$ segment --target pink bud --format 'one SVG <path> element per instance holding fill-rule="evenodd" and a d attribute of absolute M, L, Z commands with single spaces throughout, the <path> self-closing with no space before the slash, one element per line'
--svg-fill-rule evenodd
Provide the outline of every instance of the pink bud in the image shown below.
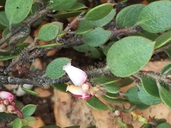
<path fill-rule="evenodd" d="M 14 97 L 13 94 L 10 93 L 5 91 L 0 91 L 0 98 L 2 99 L 6 99 L 10 101 L 10 102 L 14 101 Z"/>
<path fill-rule="evenodd" d="M 71 63 L 66 64 L 68 65 L 63 66 L 63 70 L 65 70 L 71 80 L 74 84 L 74 85 L 79 86 L 80 86 L 87 81 L 87 74 L 83 71 L 82 70 L 71 65 Z"/>

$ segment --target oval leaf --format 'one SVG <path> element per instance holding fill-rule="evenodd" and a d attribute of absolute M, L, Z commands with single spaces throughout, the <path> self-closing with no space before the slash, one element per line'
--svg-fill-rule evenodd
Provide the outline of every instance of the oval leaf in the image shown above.
<path fill-rule="evenodd" d="M 154 47 L 154 43 L 152 41 L 142 37 L 138 36 L 131 36 L 122 39 L 112 45 L 107 54 L 107 64 L 114 75 L 121 77 L 126 77 L 138 72 L 140 70 L 147 64 L 151 57 L 153 52 Z"/>
<path fill-rule="evenodd" d="M 171 125 L 168 123 L 161 123 L 163 124 L 159 124 L 156 128 L 171 128 Z"/>
<path fill-rule="evenodd" d="M 29 104 L 25 106 L 24 106 L 21 111 L 24 117 L 28 117 L 32 115 L 35 111 L 37 107 L 37 106 L 33 104 Z"/>
<path fill-rule="evenodd" d="M 112 32 L 110 31 L 105 30 L 99 27 L 97 27 L 97 28 L 88 33 L 84 34 L 83 37 L 83 41 L 90 46 L 96 47 L 101 45 L 105 43 L 109 38 L 111 36 Z"/>
<path fill-rule="evenodd" d="M 153 33 L 157 33 L 162 32 L 171 28 L 171 12 L 170 14 L 171 10 L 171 2 L 169 1 L 156 1 L 158 2 L 153 2 L 148 5 L 145 7 L 144 7 L 139 16 L 138 23 L 143 29 L 149 32 Z"/>
<path fill-rule="evenodd" d="M 113 4 L 107 3 L 105 4 L 103 4 L 95 7 L 89 11 L 87 13 L 85 16 L 86 19 L 88 20 L 92 20 L 93 21 L 98 20 L 105 17 L 106 16 L 110 13 L 113 8 Z"/>
<path fill-rule="evenodd" d="M 65 71 L 63 70 L 63 66 L 71 62 L 71 60 L 67 58 L 58 58 L 54 60 L 47 66 L 46 71 L 46 75 L 52 79 L 56 79 L 59 78 L 65 74 Z"/>
<path fill-rule="evenodd" d="M 145 91 L 142 87 L 138 86 L 140 87 L 137 89 L 139 89 L 138 96 L 141 101 L 142 102 L 147 105 L 155 105 L 160 103 L 161 101 L 161 99 L 150 95 L 147 93 Z"/>
<path fill-rule="evenodd" d="M 148 93 L 150 95 L 157 97 L 159 97 L 159 92 L 155 79 L 153 79 L 149 77 L 143 76 L 142 78 L 141 76 L 141 81 L 143 89 L 147 92 L 145 93 Z"/>
<path fill-rule="evenodd" d="M 107 106 L 96 97 L 95 96 L 93 97 L 88 100 L 86 100 L 86 103 L 91 107 L 98 110 L 106 110 L 109 108 Z"/>
<path fill-rule="evenodd" d="M 50 8 L 56 10 L 66 10 L 70 8 L 75 4 L 77 0 L 50 0 Z"/>
<path fill-rule="evenodd" d="M 13 121 L 12 126 L 14 128 L 21 128 L 22 127 L 22 123 L 21 119 L 17 118 Z"/>
<path fill-rule="evenodd" d="M 171 31 L 169 31 L 163 34 L 157 38 L 156 38 L 155 42 L 156 41 L 155 45 L 155 49 L 159 48 L 165 45 L 166 45 L 166 44 L 171 42 Z"/>
<path fill-rule="evenodd" d="M 159 90 L 159 94 L 162 101 L 165 105 L 171 109 L 171 93 L 163 87 L 160 87 Z"/>
<path fill-rule="evenodd" d="M 55 26 L 57 25 L 51 24 L 45 24 L 47 25 L 43 25 L 40 29 L 38 33 L 38 38 L 41 40 L 46 41 L 50 41 L 54 39 L 55 39 L 59 32 L 59 27 Z"/>
<path fill-rule="evenodd" d="M 33 0 L 24 0 L 26 1 L 20 0 L 7 0 L 5 6 L 5 11 L 7 18 L 8 19 L 10 23 L 15 24 L 22 22 L 27 16 L 28 15 L 30 11 L 32 6 Z"/>
<path fill-rule="evenodd" d="M 79 23 L 78 29 L 75 31 L 77 35 L 78 34 L 83 34 L 93 29 L 93 28 L 99 26 L 97 27 L 101 27 L 105 25 L 111 21 L 114 17 L 116 13 L 116 12 L 113 8 L 110 13 L 106 16 L 105 17 L 95 21 L 85 20 L 81 20 Z"/>
<path fill-rule="evenodd" d="M 116 17 L 116 24 L 120 27 L 130 27 L 136 24 L 138 20 L 138 17 L 141 11 L 145 6 L 146 5 L 140 4 L 135 4 L 137 5 L 133 5 L 126 7 L 120 11 Z"/>

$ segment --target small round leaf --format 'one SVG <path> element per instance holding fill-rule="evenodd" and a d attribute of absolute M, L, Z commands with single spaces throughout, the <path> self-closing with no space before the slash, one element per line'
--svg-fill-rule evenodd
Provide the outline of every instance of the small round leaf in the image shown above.
<path fill-rule="evenodd" d="M 63 66 L 71 62 L 71 60 L 67 58 L 58 58 L 54 60 L 47 66 L 46 73 L 46 75 L 52 79 L 56 79 L 59 78 L 65 74 L 65 71 L 63 70 Z"/>
<path fill-rule="evenodd" d="M 15 24 L 22 22 L 27 16 L 31 10 L 32 5 L 33 1 L 34 0 L 7 0 L 5 6 L 5 11 L 7 18 L 8 19 L 10 23 Z"/>
<path fill-rule="evenodd" d="M 169 1 L 156 1 L 151 3 L 145 7 L 143 9 L 140 13 L 138 21 L 138 24 L 145 30 L 152 33 L 157 33 L 162 32 L 171 28 L 171 12 L 170 14 L 171 10 L 171 2 Z"/>
<path fill-rule="evenodd" d="M 95 21 L 87 20 L 81 20 L 79 23 L 78 29 L 75 31 L 77 35 L 78 34 L 83 34 L 93 29 L 93 28 L 99 26 L 97 27 L 101 27 L 105 25 L 111 21 L 114 17 L 116 13 L 116 12 L 113 8 L 110 13 L 106 16 L 105 17 Z"/>
<path fill-rule="evenodd" d="M 86 103 L 91 107 L 98 110 L 106 110 L 109 108 L 107 106 L 96 97 L 95 96 L 93 97 L 88 100 L 86 100 Z"/>
<path fill-rule="evenodd" d="M 107 41 L 110 37 L 112 33 L 111 31 L 105 30 L 99 27 L 97 27 L 97 28 L 83 35 L 83 41 L 90 46 L 96 47 L 101 45 L 107 42 Z"/>
<path fill-rule="evenodd" d="M 136 24 L 138 20 L 138 17 L 141 11 L 145 6 L 146 5 L 140 4 L 135 4 L 137 5 L 133 5 L 126 7 L 120 11 L 116 17 L 116 24 L 120 27 L 130 27 Z"/>
<path fill-rule="evenodd" d="M 37 107 L 37 106 L 33 104 L 29 104 L 25 106 L 24 106 L 21 111 L 24 117 L 27 117 L 32 115 L 35 111 Z"/>
<path fill-rule="evenodd" d="M 154 47 L 154 43 L 152 41 L 142 37 L 138 36 L 131 36 L 122 39 L 114 43 L 109 50 L 107 54 L 107 64 L 114 75 L 121 77 L 126 77 L 138 72 L 140 70 L 147 64 L 151 57 L 153 52 Z"/>
<path fill-rule="evenodd" d="M 50 41 L 54 39 L 55 39 L 59 32 L 59 27 L 55 26 L 57 25 L 51 24 L 45 24 L 47 25 L 43 25 L 40 29 L 38 33 L 38 38 L 41 40 L 46 41 Z"/>
<path fill-rule="evenodd" d="M 105 17 L 106 16 L 110 13 L 113 8 L 113 4 L 107 3 L 106 4 L 102 4 L 98 6 L 95 7 L 89 11 L 87 13 L 85 16 L 86 19 L 88 20 L 92 20 L 93 21 L 98 20 Z"/>

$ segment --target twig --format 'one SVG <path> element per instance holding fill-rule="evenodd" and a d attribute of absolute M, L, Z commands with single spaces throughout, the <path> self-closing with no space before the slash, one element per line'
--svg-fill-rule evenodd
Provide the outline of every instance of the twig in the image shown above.
<path fill-rule="evenodd" d="M 148 76 L 158 81 L 162 81 L 169 85 L 171 84 L 171 80 L 170 77 L 166 76 L 168 75 L 161 74 L 157 72 L 149 71 L 141 71 L 135 75 L 142 76 L 143 75 L 144 76 Z"/>
<path fill-rule="evenodd" d="M 40 18 L 48 13 L 49 10 L 45 9 L 43 10 L 42 10 L 38 12 L 36 12 L 33 16 L 29 16 L 25 21 L 18 26 L 12 31 L 4 37 L 0 39 L 0 45 L 4 44 L 5 42 L 13 36 L 20 31 L 26 26 L 28 26 L 28 27 Z"/>
<path fill-rule="evenodd" d="M 80 14 L 69 24 L 68 25 L 64 30 L 64 31 L 68 32 L 72 27 L 78 23 L 80 19 L 84 16 L 85 12 L 85 11 Z"/>

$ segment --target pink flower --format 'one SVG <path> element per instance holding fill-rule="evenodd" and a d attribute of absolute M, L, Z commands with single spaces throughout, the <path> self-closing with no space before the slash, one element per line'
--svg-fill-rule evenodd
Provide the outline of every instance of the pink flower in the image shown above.
<path fill-rule="evenodd" d="M 83 71 L 82 70 L 71 65 L 71 63 L 66 64 L 68 65 L 63 66 L 63 70 L 65 70 L 65 71 L 68 75 L 71 80 L 74 84 L 74 85 L 79 86 L 80 86 L 87 81 L 87 74 Z"/>
<path fill-rule="evenodd" d="M 2 99 L 6 99 L 10 102 L 14 101 L 14 95 L 8 92 L 4 91 L 0 91 L 0 98 Z"/>

